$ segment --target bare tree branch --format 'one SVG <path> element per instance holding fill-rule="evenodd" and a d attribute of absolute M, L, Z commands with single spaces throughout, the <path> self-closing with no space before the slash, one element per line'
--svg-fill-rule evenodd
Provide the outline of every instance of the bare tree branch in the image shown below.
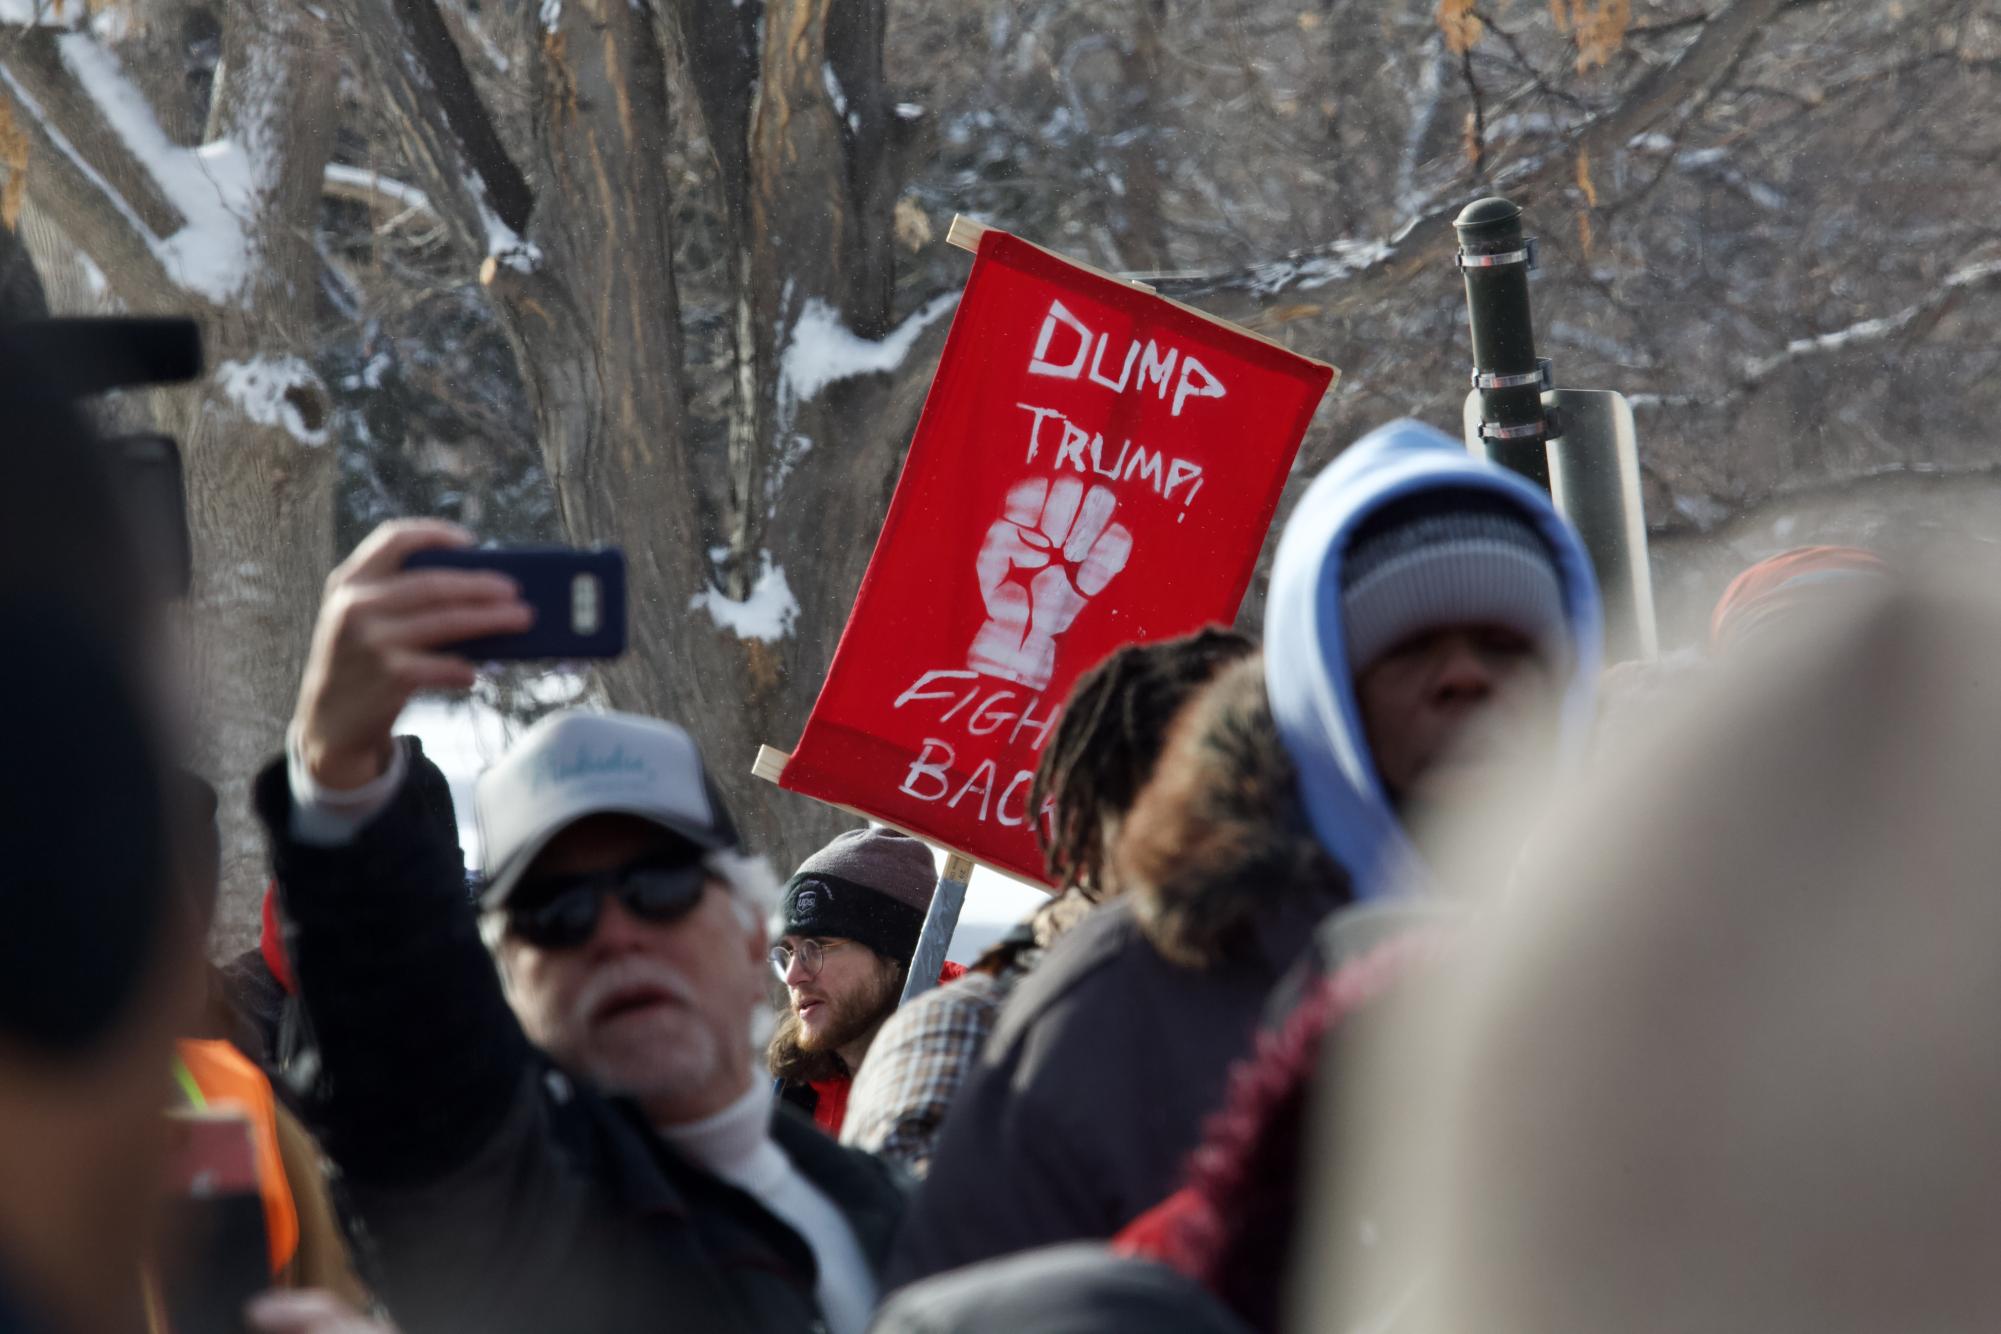
<path fill-rule="evenodd" d="M 2001 258 L 1964 265 L 1946 276 L 1924 298 L 1892 313 L 1857 321 L 1840 329 L 1792 340 L 1779 352 L 1748 362 L 1739 376 L 1722 392 L 1658 394 L 1644 393 L 1628 396 L 1634 407 L 1647 409 L 1690 408 L 1712 410 L 1722 408 L 1751 394 L 1778 373 L 1803 361 L 1839 354 L 1886 341 L 1908 330 L 1926 328 L 1968 292 L 2001 281 Z"/>
<path fill-rule="evenodd" d="M 1942 464 L 1898 461 L 1828 475 L 1794 478 L 1747 495 L 1714 501 L 1714 510 L 1699 520 L 1673 507 L 1650 518 L 1647 526 L 1650 537 L 1669 538 L 1713 532 L 1722 527 L 1741 524 L 1769 508 L 1816 500 L 1852 500 L 1858 488 L 1870 484 L 1947 489 L 1971 480 L 2001 479 L 2001 462 Z"/>
<path fill-rule="evenodd" d="M 408 52 L 436 97 L 438 110 L 457 138 L 468 167 L 476 176 L 494 215 L 516 235 L 526 235 L 534 198 L 524 175 L 508 154 L 485 106 L 481 103 L 462 56 L 433 0 L 392 0 Z"/>
<path fill-rule="evenodd" d="M 405 154 L 431 207 L 448 223 L 459 249 L 476 260 L 526 234 L 534 200 L 525 176 L 506 149 L 433 0 L 343 0 L 338 9 L 352 38 L 352 47 L 390 104 Z"/>
<path fill-rule="evenodd" d="M 26 98 L 37 108 L 28 118 L 62 127 L 71 153 L 104 180 L 106 188 L 118 197 L 122 210 L 134 215 L 151 235 L 162 237 L 172 234 L 185 220 L 159 187 L 149 168 L 134 155 L 131 145 L 108 123 L 103 111 L 62 58 L 61 43 L 66 40 L 89 42 L 90 38 L 47 28 L 25 29 L 0 60 L 15 100 Z"/>
<path fill-rule="evenodd" d="M 1516 34 L 1498 23 L 1492 14 L 1475 8 L 1470 14 L 1480 22 L 1484 31 L 1491 33 L 1507 47 L 1517 67 L 1527 74 L 1534 89 L 1544 96 L 1579 111 L 1587 110 L 1585 103 L 1575 95 L 1553 85 L 1529 57 Z M 1634 30 L 1628 29 L 1629 37 Z"/>
<path fill-rule="evenodd" d="M 178 230 L 185 220 L 158 190 L 152 178 L 105 123 L 98 109 L 63 64 L 53 30 L 31 29 L 18 33 L 0 58 L 0 89 L 11 100 L 16 124 L 30 139 L 29 177 L 36 197 L 53 217 L 60 218 L 74 240 L 111 279 L 122 300 L 140 309 L 175 285 L 157 251 L 158 240 Z"/>
<path fill-rule="evenodd" d="M 436 221 L 438 216 L 425 191 L 370 170 L 331 162 L 325 169 L 323 191 L 326 196 L 366 205 L 375 213 L 387 215 L 391 226 L 403 220 L 421 218 L 427 221 Z"/>
<path fill-rule="evenodd" d="M 1486 117 L 1482 91 L 1474 71 L 1471 46 L 1461 54 L 1461 73 L 1471 104 L 1467 133 L 1471 171 L 1476 182 L 1485 178 L 1486 172 Z"/>
<path fill-rule="evenodd" d="M 1452 220 L 1460 209 L 1457 203 L 1428 212 L 1406 224 L 1385 246 L 1350 238 L 1290 253 L 1281 259 L 1229 272 L 1176 275 L 1157 284 L 1164 294 L 1197 302 L 1222 318 L 1249 319 L 1268 299 L 1292 291 L 1319 288 L 1339 280 L 1339 287 L 1313 310 L 1328 316 L 1352 315 L 1380 298 L 1384 291 L 1439 263 L 1453 248 Z M 1580 149 L 1596 160 L 1609 160 L 1613 152 L 1665 118 L 1685 116 L 1713 96 L 1729 79 L 1774 17 L 1800 0 L 1737 0 L 1717 11 L 1674 61 L 1645 75 L 1619 104 L 1595 119 L 1537 163 L 1500 184 L 1519 202 L 1532 203 L 1539 195 L 1568 185 Z M 1361 266 L 1353 261 L 1358 253 L 1370 256 Z"/>

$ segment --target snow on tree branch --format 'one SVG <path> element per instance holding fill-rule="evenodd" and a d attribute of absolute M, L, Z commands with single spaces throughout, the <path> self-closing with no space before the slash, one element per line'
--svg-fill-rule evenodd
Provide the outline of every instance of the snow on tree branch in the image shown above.
<path fill-rule="evenodd" d="M 1724 86 L 1774 17 L 1799 0 L 1738 0 L 1716 9 L 1674 59 L 1645 75 L 1618 104 L 1590 120 L 1540 158 L 1496 181 L 1517 197 L 1530 199 L 1568 185 L 1580 150 L 1602 160 L 1658 124 L 1686 119 L 1702 107 Z M 1162 294 L 1197 302 L 1223 318 L 1248 318 L 1260 303 L 1288 291 L 1327 281 L 1327 261 L 1339 263 L 1380 243 L 1351 236 L 1242 268 L 1162 279 Z M 1464 199 L 1413 217 L 1366 263 L 1340 270 L 1347 280 L 1324 314 L 1349 314 L 1446 256 L 1453 244 L 1452 221 Z"/>
<path fill-rule="evenodd" d="M 252 276 L 254 241 L 249 230 L 259 192 L 269 186 L 246 144 L 226 137 L 190 150 L 169 140 L 140 90 L 127 78 L 117 58 L 88 34 L 73 31 L 55 39 L 64 65 L 104 121 L 184 220 L 179 231 L 149 240 L 156 255 L 185 288 L 221 305 L 238 296 Z"/>
<path fill-rule="evenodd" d="M 60 154 L 65 163 L 78 173 L 139 233 L 151 236 L 148 226 L 119 191 L 114 188 L 62 131 L 50 114 L 12 71 L 0 64 L 0 82 L 40 136 Z"/>
<path fill-rule="evenodd" d="M 1793 339 L 1779 352 L 1746 361 L 1736 381 L 1723 393 L 1639 393 L 1628 396 L 1635 408 L 1719 408 L 1750 395 L 1781 370 L 1800 362 L 1824 355 L 1833 355 L 1889 339 L 1956 300 L 1963 292 L 2001 279 L 2001 258 L 1966 264 L 1947 275 L 1924 298 L 1890 314 L 1868 318 L 1826 333 Z"/>
<path fill-rule="evenodd" d="M 1867 343 L 1881 341 L 1901 331 L 1957 297 L 1958 292 L 2001 278 L 2001 259 L 1968 264 L 1950 273 L 1933 291 L 1922 300 L 1892 314 L 1861 321 L 1838 330 L 1790 342 L 1782 352 L 1747 364 L 1739 386 L 1749 388 L 1792 361 L 1813 355 L 1843 351 Z"/>
<path fill-rule="evenodd" d="M 383 211 L 420 214 L 428 218 L 435 218 L 437 214 L 427 193 L 416 187 L 383 175 L 372 170 L 339 163 L 329 163 L 324 170 L 324 184 L 327 195 L 365 203 Z"/>
<path fill-rule="evenodd" d="M 89 17 L 85 0 L 0 0 L 0 26 L 72 28 Z"/>
<path fill-rule="evenodd" d="M 760 571 L 747 597 L 735 600 L 711 585 L 696 593 L 690 601 L 690 610 L 705 611 L 718 629 L 727 630 L 741 639 L 775 643 L 790 634 L 797 620 L 800 609 L 782 567 L 773 565 L 769 551 L 762 553 Z"/>
<path fill-rule="evenodd" d="M 169 286 L 217 305 L 239 304 L 260 271 L 261 221 L 278 188 L 284 165 L 287 117 L 281 104 L 284 82 L 295 73 L 275 48 L 240 62 L 226 74 L 226 102 L 233 114 L 217 120 L 230 131 L 192 149 L 174 141 L 116 55 L 86 28 L 54 32 L 45 27 L 15 36 L 0 56 L 0 81 L 46 157 L 39 177 L 76 243 L 104 269 L 143 289 Z"/>
<path fill-rule="evenodd" d="M 901 365 L 924 330 L 955 307 L 960 296 L 948 292 L 926 303 L 880 340 L 864 339 L 852 331 L 833 307 L 815 297 L 808 300 L 793 327 L 792 334 L 781 357 L 778 397 L 781 420 L 788 419 L 793 405 L 815 399 L 830 383 L 856 376 L 892 372 Z"/>
<path fill-rule="evenodd" d="M 59 66 L 51 51 L 49 61 L 18 58 L 35 54 L 18 39 L 0 64 L 0 93 L 11 99 L 14 125 L 28 138 L 37 198 L 61 215 L 71 240 L 101 266 L 150 291 L 173 285 L 154 247 L 158 234 L 131 201 L 94 163 L 91 155 L 65 132 L 52 108 L 43 101 L 51 93 L 46 76 Z"/>
<path fill-rule="evenodd" d="M 213 380 L 218 390 L 252 421 L 284 430 L 300 443 L 309 446 L 323 445 L 329 438 L 325 416 L 325 395 L 319 377 L 305 361 L 295 356 L 266 356 L 224 361 L 216 367 Z"/>

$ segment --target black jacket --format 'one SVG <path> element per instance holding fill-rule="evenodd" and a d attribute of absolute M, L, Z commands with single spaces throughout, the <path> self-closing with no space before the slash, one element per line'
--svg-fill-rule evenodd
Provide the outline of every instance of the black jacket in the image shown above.
<path fill-rule="evenodd" d="M 290 838 L 291 799 L 283 761 L 267 766 L 256 785 L 255 802 L 270 835 L 290 929 L 289 949 L 321 1061 L 308 1104 L 311 1123 L 348 1181 L 352 1202 L 365 1227 L 381 1294 L 406 1334 L 577 1331 L 794 1331 L 819 1325 L 813 1256 L 807 1244 L 757 1201 L 678 1156 L 631 1105 L 572 1080 L 528 1042 L 508 1005 L 464 891 L 463 855 L 425 804 L 448 799 L 442 778 L 411 740 L 411 774 L 390 805 L 344 848 L 313 848 Z M 902 1180 L 874 1159 L 833 1144 L 808 1123 L 781 1109 L 773 1136 L 805 1176 L 842 1208 L 868 1255 L 882 1262 L 902 1211 Z"/>
<path fill-rule="evenodd" d="M 1300 894 L 1267 905 L 1253 926 L 1254 947 L 1200 970 L 1170 963 L 1141 929 L 1130 900 L 1118 900 L 1095 911 L 1055 944 L 1010 996 L 983 1053 L 945 1120 L 933 1162 L 890 1262 L 892 1287 L 995 1256 L 1072 1239 L 1106 1238 L 1180 1186 L 1184 1156 L 1198 1144 L 1203 1117 L 1221 1105 L 1230 1063 L 1249 1050 L 1272 987 L 1308 945 L 1315 922 L 1347 893 L 1339 883 L 1323 895 Z"/>
<path fill-rule="evenodd" d="M 26 1308 L 16 1304 L 4 1280 L 4 1275 L 0 1275 L 0 1334 L 54 1334 L 54 1327 L 32 1316 Z"/>

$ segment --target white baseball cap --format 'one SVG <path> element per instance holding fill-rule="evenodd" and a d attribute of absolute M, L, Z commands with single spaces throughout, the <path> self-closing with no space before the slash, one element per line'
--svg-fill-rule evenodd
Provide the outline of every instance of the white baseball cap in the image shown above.
<path fill-rule="evenodd" d="M 692 737 L 676 724 L 633 714 L 564 710 L 540 719 L 498 763 L 478 778 L 475 789 L 475 806 L 489 873 L 485 907 L 501 907 L 540 852 L 562 830 L 584 818 L 602 814 L 630 815 L 654 823 L 706 852 L 738 848 L 739 835 Z"/>

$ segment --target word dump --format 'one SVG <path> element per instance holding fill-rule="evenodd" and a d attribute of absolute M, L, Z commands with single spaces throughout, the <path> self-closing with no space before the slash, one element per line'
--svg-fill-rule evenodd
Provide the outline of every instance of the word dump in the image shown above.
<path fill-rule="evenodd" d="M 1120 482 L 1138 481 L 1168 502 L 1178 501 L 1186 510 L 1203 484 L 1201 465 L 1125 439 L 1114 455 L 1102 433 L 1090 433 L 1056 409 L 1018 402 L 1015 406 L 1032 414 L 1025 461 L 1033 463 L 1044 445 L 1043 422 L 1054 420 L 1053 435 L 1057 435 L 1052 466 L 1058 469 L 1068 467 L 1080 474 L 1094 475 Z"/>
<path fill-rule="evenodd" d="M 1109 334 L 1095 333 L 1058 300 L 1053 300 L 1040 329 L 1028 373 L 1071 381 L 1086 377 L 1089 381 L 1121 395 L 1130 387 L 1139 394 L 1152 384 L 1158 398 L 1165 402 L 1172 382 L 1171 416 L 1180 417 L 1189 399 L 1223 398 L 1227 392 L 1223 384 L 1196 357 L 1169 346 L 1164 352 L 1154 340 L 1131 340 L 1116 380 L 1104 374 L 1104 358 L 1110 342 Z M 1067 353 L 1057 351 L 1059 343 L 1074 337 Z M 1135 364 L 1140 372 L 1134 381 Z"/>
<path fill-rule="evenodd" d="M 926 703 L 936 711 L 927 728 L 948 733 L 945 737 L 925 736 L 919 755 L 910 763 L 898 791 L 916 800 L 977 814 L 980 821 L 1010 828 L 1020 828 L 1031 821 L 1028 799 L 1034 776 L 1034 759 L 1025 770 L 1017 766 L 1003 783 L 1000 759 L 983 758 L 965 778 L 956 781 L 952 773 L 961 748 L 1013 750 L 1026 741 L 1030 757 L 1041 751 L 1063 710 L 1059 703 L 1038 714 L 1042 699 L 1038 693 L 990 685 L 977 671 L 962 669 L 928 669 L 894 701 L 895 710 Z M 1036 814 L 1054 834 L 1054 802 L 1047 800 Z"/>

